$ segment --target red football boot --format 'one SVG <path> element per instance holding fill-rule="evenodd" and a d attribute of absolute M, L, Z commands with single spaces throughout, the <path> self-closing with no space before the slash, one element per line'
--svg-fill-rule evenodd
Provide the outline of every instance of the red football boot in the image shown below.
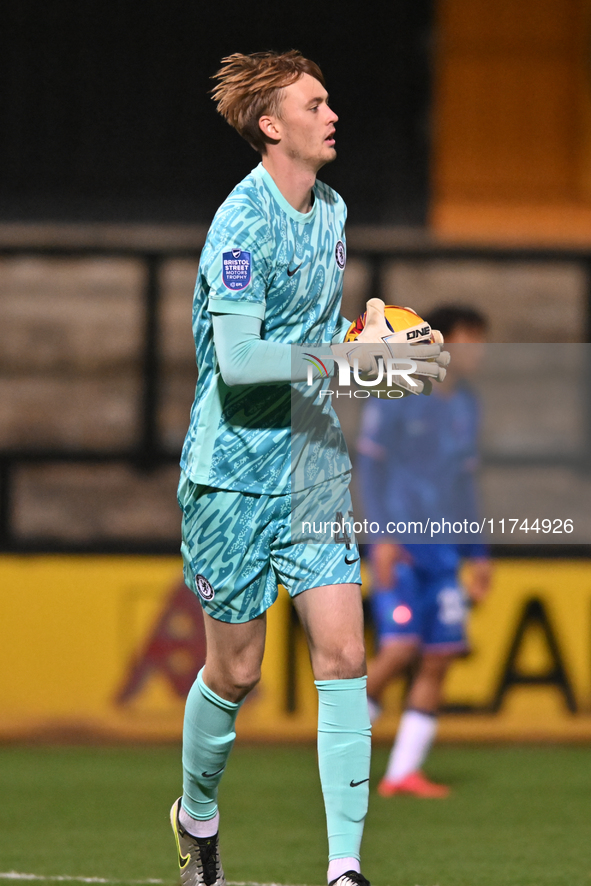
<path fill-rule="evenodd" d="M 380 795 L 384 797 L 390 797 L 399 794 L 404 794 L 424 798 L 446 798 L 450 793 L 450 787 L 435 783 L 426 778 L 422 772 L 416 771 L 397 781 L 389 780 L 385 778 L 380 782 L 377 790 Z"/>

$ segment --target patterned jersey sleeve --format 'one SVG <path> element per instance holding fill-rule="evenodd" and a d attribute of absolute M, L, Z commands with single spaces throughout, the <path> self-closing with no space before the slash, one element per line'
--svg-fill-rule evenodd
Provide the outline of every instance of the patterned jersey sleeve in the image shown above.
<path fill-rule="evenodd" d="M 199 271 L 203 291 L 208 295 L 207 308 L 211 313 L 235 313 L 264 319 L 266 296 L 271 269 L 270 250 L 270 235 L 268 223 L 255 204 L 244 200 L 234 202 L 230 198 L 221 208 L 214 220 L 202 255 Z"/>

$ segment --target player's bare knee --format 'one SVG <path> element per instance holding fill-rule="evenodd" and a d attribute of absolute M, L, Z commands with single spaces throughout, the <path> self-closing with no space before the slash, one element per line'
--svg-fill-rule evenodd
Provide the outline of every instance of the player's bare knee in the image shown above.
<path fill-rule="evenodd" d="M 232 691 L 236 697 L 236 700 L 241 700 L 253 689 L 254 689 L 260 680 L 261 674 L 261 670 L 259 665 L 252 665 L 248 663 L 238 663 L 233 666 L 230 675 L 232 687 Z"/>
<path fill-rule="evenodd" d="M 366 674 L 366 661 L 364 644 L 356 639 L 344 642 L 337 647 L 317 653 L 313 658 L 314 668 L 316 679 L 352 679 Z"/>
<path fill-rule="evenodd" d="M 241 663 L 225 663 L 223 667 L 210 668 L 204 678 L 207 686 L 220 697 L 233 702 L 241 702 L 251 690 L 256 686 L 260 679 L 260 667 L 255 668 Z"/>

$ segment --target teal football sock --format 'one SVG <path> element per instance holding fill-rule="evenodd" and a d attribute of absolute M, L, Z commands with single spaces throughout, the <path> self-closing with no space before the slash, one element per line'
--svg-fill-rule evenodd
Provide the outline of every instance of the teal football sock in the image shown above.
<path fill-rule="evenodd" d="M 326 811 L 329 849 L 329 860 L 341 858 L 359 858 L 364 822 L 368 806 L 371 746 L 371 729 L 368 713 L 366 690 L 366 676 L 352 679 L 315 681 L 319 695 L 318 752 L 320 776 Z"/>
<path fill-rule="evenodd" d="M 217 790 L 235 738 L 234 725 L 240 704 L 223 699 L 206 686 L 200 671 L 188 695 L 185 710 L 183 734 L 183 789 L 182 806 L 193 819 L 206 820 L 212 818 L 217 812 Z"/>

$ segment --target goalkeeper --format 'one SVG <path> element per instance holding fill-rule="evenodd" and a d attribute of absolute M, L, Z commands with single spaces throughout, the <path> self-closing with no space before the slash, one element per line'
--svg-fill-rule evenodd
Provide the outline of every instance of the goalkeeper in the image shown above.
<path fill-rule="evenodd" d="M 330 108 L 322 74 L 314 63 L 293 52 L 235 54 L 223 60 L 214 94 L 219 112 L 262 156 L 262 162 L 234 189 L 215 215 L 201 256 L 192 315 L 199 378 L 181 462 L 182 551 L 186 584 L 198 595 L 204 611 L 207 646 L 206 664 L 188 694 L 183 733 L 183 794 L 170 811 L 184 886 L 223 886 L 225 881 L 219 854 L 217 792 L 235 736 L 235 720 L 242 701 L 259 680 L 265 641 L 266 611 L 276 598 L 278 581 L 289 590 L 306 634 L 319 697 L 318 754 L 328 833 L 328 882 L 340 886 L 367 886 L 360 869 L 360 845 L 368 797 L 370 741 L 358 554 L 349 546 L 291 542 L 292 491 L 310 512 L 320 500 L 333 502 L 335 511 L 348 512 L 350 463 L 329 401 L 325 413 L 331 428 L 324 456 L 332 463 L 329 478 L 316 477 L 294 490 L 290 462 L 292 389 L 305 389 L 311 359 L 347 360 L 367 374 L 376 371 L 379 359 L 413 358 L 413 375 L 399 378 L 401 389 L 420 393 L 427 381 L 443 378 L 445 359 L 438 344 L 392 350 L 382 341 L 383 306 L 375 305 L 363 342 L 342 345 L 349 323 L 339 315 L 346 254 L 344 229 L 346 208 L 339 195 L 315 179 L 319 168 L 334 159 L 336 114 Z"/>

